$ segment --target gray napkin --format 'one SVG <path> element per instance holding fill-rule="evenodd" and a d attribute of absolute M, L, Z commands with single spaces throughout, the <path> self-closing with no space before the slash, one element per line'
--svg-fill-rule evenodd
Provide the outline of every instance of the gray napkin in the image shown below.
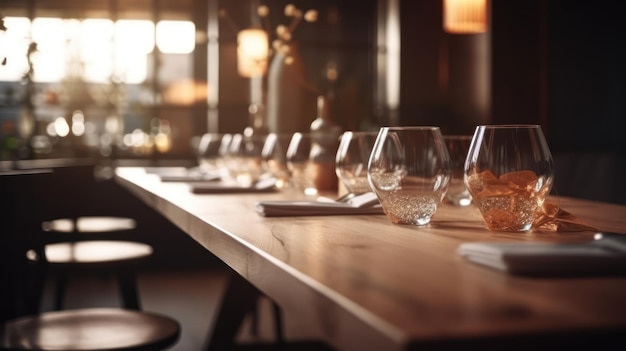
<path fill-rule="evenodd" d="M 221 180 L 221 175 L 216 173 L 212 174 L 208 173 L 192 173 L 188 174 L 174 175 L 175 174 L 167 175 L 160 175 L 161 182 L 215 182 Z"/>
<path fill-rule="evenodd" d="M 221 194 L 244 193 L 261 193 L 274 192 L 278 191 L 275 178 L 266 178 L 248 186 L 234 183 L 191 183 L 190 186 L 192 192 L 196 194 Z"/>
<path fill-rule="evenodd" d="M 596 240 L 582 244 L 534 243 L 521 242 L 517 243 L 474 242 L 461 244 L 456 252 L 471 262 L 514 274 L 531 275 L 561 275 L 626 273 L 626 235 L 611 233 L 599 233 L 595 235 Z"/>

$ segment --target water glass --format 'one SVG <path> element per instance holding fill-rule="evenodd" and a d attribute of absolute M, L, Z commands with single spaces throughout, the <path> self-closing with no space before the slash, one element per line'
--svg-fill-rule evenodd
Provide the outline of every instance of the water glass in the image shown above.
<path fill-rule="evenodd" d="M 226 160 L 226 164 L 231 177 L 241 184 L 246 186 L 251 185 L 262 177 L 265 172 L 262 166 L 262 151 L 267 135 L 256 135 L 248 136 L 240 134 L 234 134 L 228 148 Z"/>
<path fill-rule="evenodd" d="M 315 183 L 315 170 L 314 165 L 310 158 L 312 144 L 313 140 L 311 134 L 297 132 L 292 135 L 287 151 L 287 166 L 291 173 L 293 185 L 298 189 L 304 192 L 306 195 L 313 196 L 318 193 Z"/>
<path fill-rule="evenodd" d="M 359 194 L 371 191 L 367 178 L 367 166 L 378 132 L 356 131 L 347 131 L 342 134 L 336 156 L 336 173 L 339 179 L 349 192 Z"/>
<path fill-rule="evenodd" d="M 265 171 L 268 174 L 276 178 L 276 187 L 281 188 L 286 188 L 290 187 L 291 173 L 287 165 L 287 151 L 292 134 L 276 133 L 270 133 L 265 141 L 262 152 L 262 165 Z"/>
<path fill-rule="evenodd" d="M 540 208 L 551 189 L 554 175 L 554 167 L 551 154 L 540 125 L 484 125 L 476 128 L 465 166 L 465 182 L 489 229 L 493 231 L 525 231 L 530 230 Z"/>
<path fill-rule="evenodd" d="M 472 137 L 471 135 L 444 135 L 444 140 L 450 156 L 451 177 L 450 184 L 445 197 L 446 202 L 458 206 L 467 206 L 471 204 L 472 198 L 464 182 L 464 166 L 471 143 Z"/>
<path fill-rule="evenodd" d="M 435 213 L 445 194 L 449 184 L 450 176 L 449 155 L 439 128 L 435 127 L 417 126 L 413 127 L 384 127 L 380 129 L 368 164 L 368 181 L 381 203 L 386 214 L 392 223 L 403 224 L 424 225 L 428 224 Z"/>
<path fill-rule="evenodd" d="M 198 145 L 197 153 L 199 168 L 204 172 L 212 174 L 221 173 L 225 168 L 224 158 L 227 152 L 232 136 L 231 134 L 213 133 L 204 133 L 201 138 Z"/>

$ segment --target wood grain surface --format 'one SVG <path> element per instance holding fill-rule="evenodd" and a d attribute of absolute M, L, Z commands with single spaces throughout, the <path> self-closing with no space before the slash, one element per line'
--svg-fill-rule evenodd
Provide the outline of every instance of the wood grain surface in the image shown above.
<path fill-rule="evenodd" d="M 460 243 L 476 241 L 525 241 L 582 242 L 591 240 L 594 232 L 537 232 L 517 233 L 489 232 L 475 207 L 455 207 L 444 204 L 439 208 L 430 225 L 422 227 L 393 224 L 383 215 L 264 218 L 255 212 L 255 202 L 262 200 L 296 199 L 302 196 L 294 193 L 194 195 L 186 183 L 162 183 L 156 175 L 147 174 L 140 168 L 121 167 L 116 170 L 116 181 L 174 223 L 209 251 L 275 301 L 286 311 L 310 323 L 312 336 L 322 339 L 340 350 L 405 350 L 425 346 L 484 345 L 488 340 L 495 349 L 529 335 L 566 335 L 573 340 L 578 335 L 608 332 L 626 333 L 626 276 L 545 278 L 513 276 L 470 263 L 455 253 Z M 626 206 L 622 206 L 560 197 L 561 207 L 601 230 L 626 234 Z"/>

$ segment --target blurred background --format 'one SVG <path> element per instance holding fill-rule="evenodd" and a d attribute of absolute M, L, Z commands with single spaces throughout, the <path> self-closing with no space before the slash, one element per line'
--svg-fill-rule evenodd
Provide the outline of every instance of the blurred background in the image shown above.
<path fill-rule="evenodd" d="M 620 179 L 626 168 L 626 139 L 621 136 L 626 116 L 626 30 L 621 23 L 619 3 L 607 1 L 405 0 L 128 0 L 1 0 L 0 55 L 0 159 L 91 158 L 99 162 L 157 162 L 165 160 L 195 160 L 193 141 L 204 132 L 240 132 L 251 125 L 260 112 L 264 127 L 280 116 L 266 112 L 273 110 L 269 96 L 290 90 L 285 84 L 271 80 L 279 70 L 273 63 L 280 50 L 272 41 L 280 39 L 279 26 L 290 30 L 290 43 L 297 43 L 301 82 L 306 88 L 289 117 L 307 127 L 315 118 L 315 95 L 325 95 L 331 103 L 330 116 L 344 130 L 374 130 L 383 125 L 438 125 L 445 134 L 471 134 L 477 124 L 525 123 L 542 125 L 557 164 L 555 189 L 560 194 L 626 204 L 626 188 Z M 238 33 L 249 28 L 263 28 L 268 35 L 269 54 L 260 75 L 245 74 L 238 65 L 241 48 Z M 284 11 L 290 4 L 303 13 L 315 9 L 317 19 L 294 21 L 297 16 Z M 465 20 L 476 26 L 463 26 Z"/>

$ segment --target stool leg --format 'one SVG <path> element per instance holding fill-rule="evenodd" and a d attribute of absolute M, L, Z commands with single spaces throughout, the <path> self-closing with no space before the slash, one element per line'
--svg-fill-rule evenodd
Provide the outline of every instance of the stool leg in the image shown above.
<path fill-rule="evenodd" d="M 59 310 L 63 309 L 65 295 L 67 283 L 67 278 L 64 274 L 60 274 L 56 276 L 55 283 L 56 284 L 55 288 L 55 292 L 54 309 Z"/>
<path fill-rule="evenodd" d="M 124 309 L 140 310 L 140 303 L 138 295 L 135 272 L 130 271 L 124 272 L 118 272 L 118 278 L 119 286 L 121 293 Z"/>
<path fill-rule="evenodd" d="M 32 264 L 32 279 L 28 291 L 29 291 L 28 296 L 29 296 L 28 300 L 30 301 L 25 311 L 28 314 L 33 314 L 41 312 L 41 308 L 44 294 L 44 286 L 47 279 L 46 271 L 44 267 L 41 267 L 36 264 Z"/>
<path fill-rule="evenodd" d="M 232 273 L 221 303 L 218 309 L 216 318 L 213 328 L 210 332 L 208 338 L 208 343 L 205 348 L 205 351 L 215 351 L 232 350 L 236 349 L 235 339 L 245 316 L 257 308 L 257 300 L 260 296 L 260 292 L 248 282 L 236 273 Z"/>

